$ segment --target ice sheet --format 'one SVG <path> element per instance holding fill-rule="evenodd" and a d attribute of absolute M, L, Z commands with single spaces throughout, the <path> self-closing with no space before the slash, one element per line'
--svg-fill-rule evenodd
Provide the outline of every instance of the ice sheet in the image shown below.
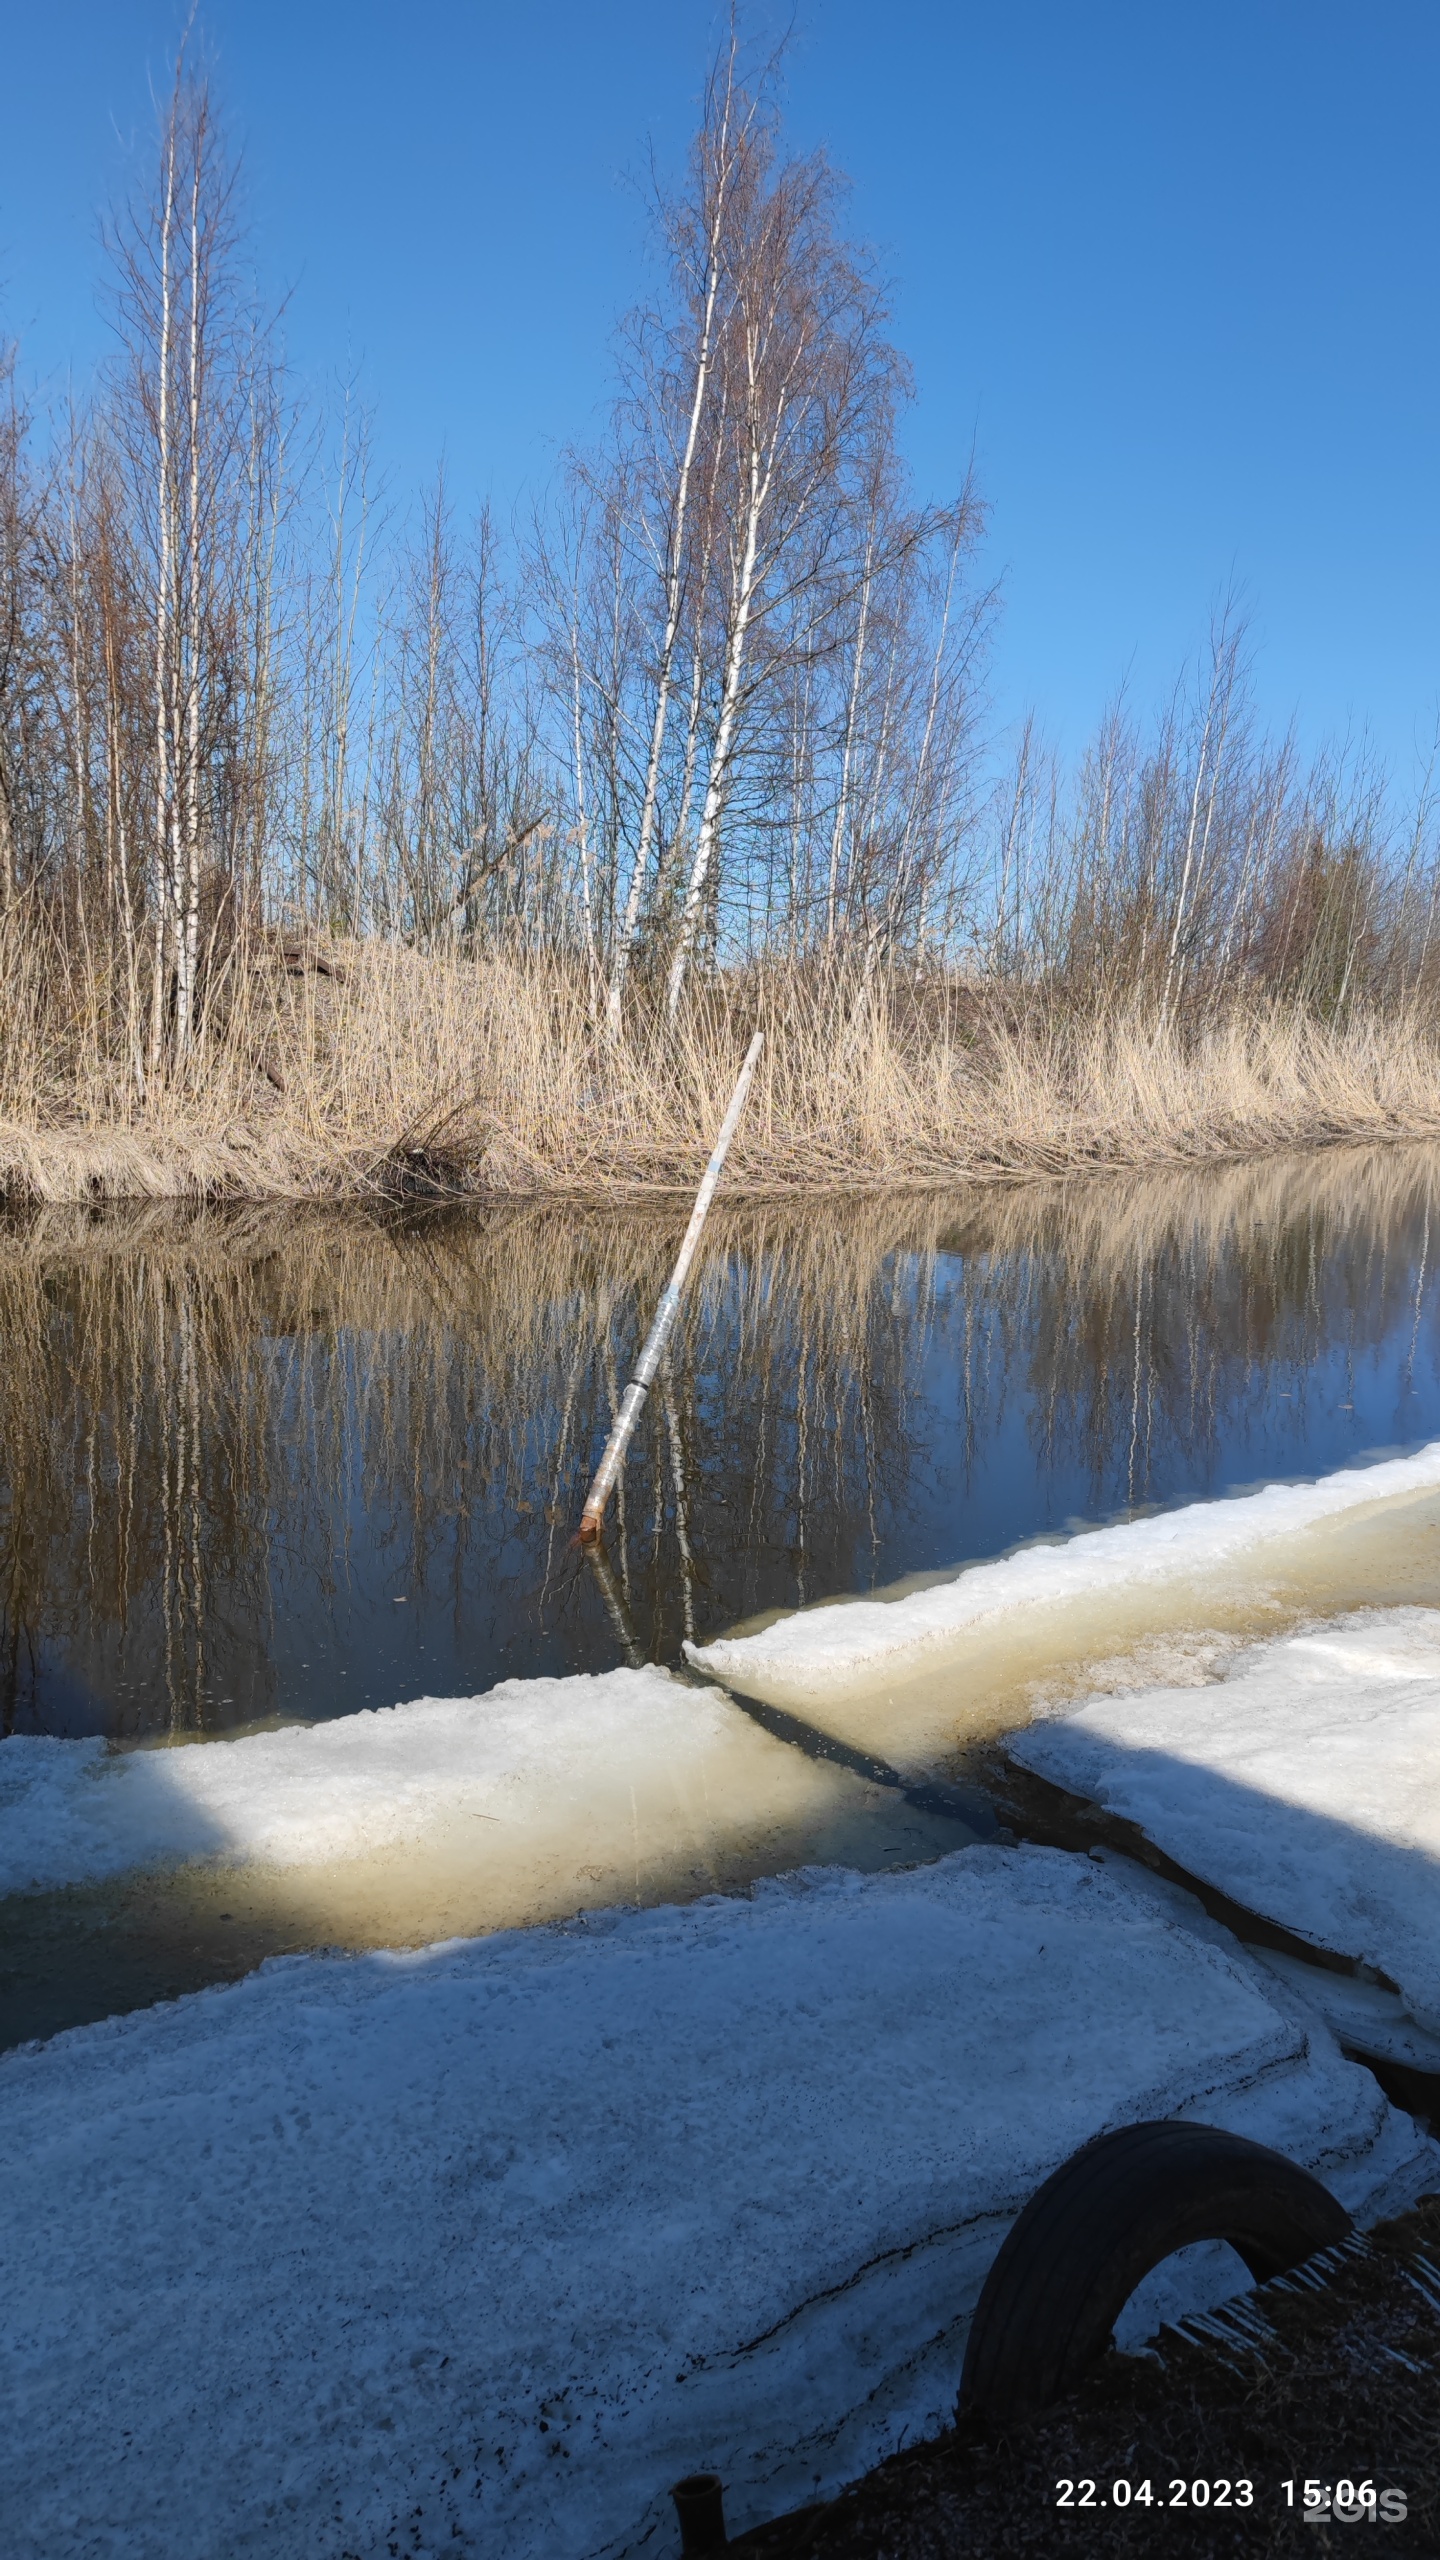
<path fill-rule="evenodd" d="M 1306 1940 L 1373 1966 L 1397 1985 L 1411 2015 L 1428 2036 L 1440 2035 L 1440 1611 L 1409 1609 L 1370 1613 L 1241 1653 L 1216 1683 L 1200 1688 L 1158 1688 L 1092 1700 L 1011 1736 L 1007 1748 L 1020 1764 L 1134 1822 L 1178 1865 Z"/>
<path fill-rule="evenodd" d="M 828 1776 L 767 1739 L 721 1693 L 680 1684 L 659 1667 L 558 1679 L 506 1682 L 478 1699 L 427 1699 L 235 1740 L 116 1752 L 98 1742 L 19 1736 L 0 1742 L 0 1894 L 35 1890 L 190 1860 L 296 1869 L 370 1858 L 407 1847 L 497 1857 L 514 1838 L 565 1835 L 572 1854 L 633 1868 L 634 1844 L 642 1829 L 682 1843 L 703 1819 L 703 1796 L 775 1794 L 777 1774 L 795 1790 L 823 1790 Z"/>
<path fill-rule="evenodd" d="M 1440 2078 L 1440 2036 L 1419 2026 L 1400 1994 L 1365 1976 L 1331 1969 L 1281 1950 L 1256 1946 L 1250 1951 L 1266 1970 L 1284 1980 L 1319 2012 L 1344 2049 Z"/>
<path fill-rule="evenodd" d="M 891 1601 L 846 1601 L 797 1612 L 754 1634 L 685 1648 L 695 1665 L 744 1689 L 780 1682 L 786 1692 L 821 1694 L 836 1683 L 873 1678 L 878 1668 L 952 1639 L 988 1617 L 1085 1600 L 1134 1585 L 1213 1575 L 1233 1560 L 1341 1515 L 1440 1487 L 1439 1440 L 1413 1456 L 1337 1472 L 1311 1485 L 1273 1485 L 1251 1494 L 1207 1502 L 1022 1550 Z"/>
<path fill-rule="evenodd" d="M 721 2469 L 736 2529 L 837 2483 L 949 2410 L 970 2309 L 1009 2218 L 1061 2158 L 1106 2125 L 1183 2111 L 1273 2142 L 1370 2215 L 1395 2208 L 1434 2175 L 1435 2152 L 1297 2002 L 1219 1931 L 1129 1869 L 1039 1850 L 979 1848 L 902 1877 L 803 1877 L 754 1895 L 389 1957 L 287 1959 L 240 1984 L 60 2037 L 0 2060 L 5 2246 L 0 2504 L 11 2560 L 339 2560 L 342 2553 L 483 2551 L 487 2560 L 566 2560 L 670 2548 L 667 2484 L 692 2467 Z"/>

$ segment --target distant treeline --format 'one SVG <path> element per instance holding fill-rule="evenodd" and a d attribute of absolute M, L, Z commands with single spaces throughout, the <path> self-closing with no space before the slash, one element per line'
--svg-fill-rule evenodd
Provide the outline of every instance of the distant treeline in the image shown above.
<path fill-rule="evenodd" d="M 978 566 L 983 511 L 971 489 L 922 504 L 903 464 L 899 428 L 911 387 L 872 261 L 847 233 L 844 185 L 822 155 L 790 151 L 777 114 L 778 68 L 728 42 L 713 67 L 685 172 L 653 195 L 657 292 L 621 325 L 612 413 L 597 450 L 571 456 L 528 524 L 462 523 L 441 479 L 408 510 L 380 486 L 368 418 L 353 386 L 322 416 L 300 397 L 250 273 L 238 175 L 207 83 L 180 61 L 149 173 L 102 235 L 114 350 L 87 397 L 60 411 L 27 404 L 19 355 L 5 359 L 0 425 L 0 1118 L 146 1112 L 234 1042 L 238 989 L 292 939 L 544 961 L 574 974 L 596 1039 L 675 1017 L 699 985 L 761 965 L 844 987 L 844 1013 L 876 979 L 978 981 L 1006 1003 L 1159 1020 L 1170 1033 L 1252 997 L 1331 1023 L 1433 1001 L 1437 864 L 1428 803 L 1400 830 L 1378 777 L 1347 755 L 1311 763 L 1256 728 L 1240 628 L 1222 616 L 1199 673 L 1148 726 L 1113 712 L 1074 776 L 1026 728 L 1005 776 L 985 722 L 983 651 L 993 607 Z M 250 1026 L 240 1052 L 274 1099 L 292 1077 Z"/>

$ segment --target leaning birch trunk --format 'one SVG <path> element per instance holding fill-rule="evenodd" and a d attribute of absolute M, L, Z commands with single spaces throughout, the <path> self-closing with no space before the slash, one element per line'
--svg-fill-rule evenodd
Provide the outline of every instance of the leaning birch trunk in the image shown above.
<path fill-rule="evenodd" d="M 578 1534 L 581 1545 L 592 1545 L 599 1537 L 603 1514 L 646 1395 L 658 1367 L 677 1313 L 683 1288 L 745 1101 L 763 1043 L 763 1033 L 756 1032 L 748 1049 L 714 1148 L 704 1173 L 677 1260 L 646 1339 L 631 1382 L 626 1389 L 582 1513 Z"/>

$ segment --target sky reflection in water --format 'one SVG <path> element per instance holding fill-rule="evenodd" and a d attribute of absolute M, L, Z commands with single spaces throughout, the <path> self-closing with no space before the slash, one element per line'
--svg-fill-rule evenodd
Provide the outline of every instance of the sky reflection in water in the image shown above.
<path fill-rule="evenodd" d="M 470 1694 L 508 1676 L 610 1667 L 623 1653 L 602 1593 L 568 1547 L 586 1480 L 684 1219 L 519 1210 L 395 1217 L 293 1211 L 42 1215 L 0 1231 L 0 1545 L 4 1606 L 0 1720 L 6 1730 L 135 1735 L 328 1716 L 421 1694 Z M 985 1558 L 1036 1535 L 1414 1446 L 1440 1433 L 1435 1267 L 1440 1241 L 1440 1153 L 1398 1148 L 955 1197 L 719 1212 L 670 1360 L 643 1421 L 607 1545 L 640 1653 L 660 1660 L 747 1617 Z"/>

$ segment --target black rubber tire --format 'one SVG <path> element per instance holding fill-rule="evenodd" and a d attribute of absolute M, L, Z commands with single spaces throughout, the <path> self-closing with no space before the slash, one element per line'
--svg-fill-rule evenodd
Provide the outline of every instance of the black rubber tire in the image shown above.
<path fill-rule="evenodd" d="M 1053 2174 L 1020 2213 L 990 2270 L 972 2322 L 960 2391 L 959 2414 L 999 2425 L 1053 2401 L 1072 2389 L 1108 2346 L 1117 2317 L 1142 2278 L 1174 2251 L 1193 2242 L 1216 2239 L 1231 2243 L 1257 2281 L 1266 2281 L 1345 2237 L 1351 2218 L 1321 2182 L 1280 2154 L 1234 2134 L 1182 2121 L 1157 2121 L 1127 2127 L 1094 2139 Z"/>

